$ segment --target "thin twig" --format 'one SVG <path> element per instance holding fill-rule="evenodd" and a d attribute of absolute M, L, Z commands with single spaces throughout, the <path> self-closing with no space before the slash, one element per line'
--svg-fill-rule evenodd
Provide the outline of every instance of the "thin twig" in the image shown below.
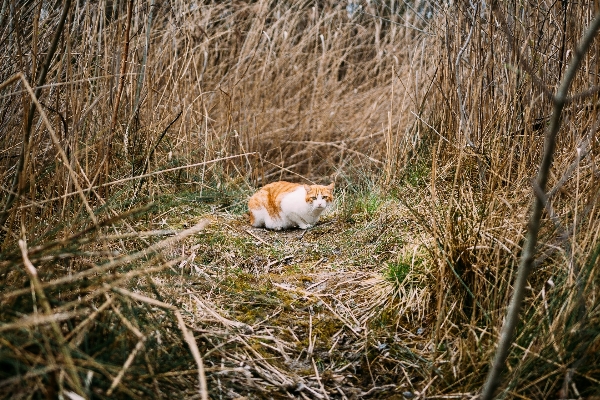
<path fill-rule="evenodd" d="M 328 393 L 327 392 L 320 377 L 317 366 L 313 357 L 311 357 L 312 364 L 315 372 L 315 376 L 319 384 L 321 391 L 324 395 L 326 399 L 329 399 Z"/>
<path fill-rule="evenodd" d="M 83 321 L 72 330 L 65 338 L 68 342 L 80 331 L 88 325 L 93 321 L 94 321 L 97 316 L 107 308 L 109 307 L 113 300 L 110 298 Z"/>
<path fill-rule="evenodd" d="M 457 97 L 457 101 L 458 103 L 460 116 L 458 133 L 462 133 L 463 128 L 468 130 L 468 132 L 463 132 L 468 146 L 475 148 L 470 136 L 470 127 L 467 122 L 467 118 L 462 97 L 460 73 L 460 64 L 463 54 L 470 42 L 474 29 L 476 23 L 475 18 L 479 5 L 477 5 L 471 22 L 471 26 L 467 37 L 463 45 L 460 49 L 457 55 L 454 66 L 455 74 Z"/>
<path fill-rule="evenodd" d="M 552 98 L 553 94 L 543 81 L 536 75 L 533 69 L 525 59 L 525 58 L 517 48 L 516 40 L 510 31 L 505 16 L 499 8 L 497 2 L 492 2 L 492 8 L 500 23 L 501 28 L 508 40 L 509 47 L 517 54 L 517 60 L 520 64 L 522 69 L 528 73 L 536 87 L 538 87 L 548 98 Z"/>
<path fill-rule="evenodd" d="M 116 287 L 112 287 L 111 290 L 122 295 L 127 296 L 135 300 L 163 308 L 171 310 L 177 310 L 177 307 L 171 305 L 155 299 L 136 293 L 127 290 L 122 288 Z M 104 285 L 108 288 L 110 288 L 110 285 Z"/>
<path fill-rule="evenodd" d="M 49 315 L 41 316 L 36 315 L 26 316 L 14 323 L 0 325 L 0 332 L 12 330 L 23 329 L 52 323 L 54 321 L 64 321 L 83 316 L 89 313 L 90 309 L 83 309 L 69 312 L 55 313 Z"/>
<path fill-rule="evenodd" d="M 135 180 L 166 173 L 211 164 L 222 161 L 246 156 L 256 154 L 258 154 L 254 152 L 239 154 L 215 159 L 204 162 L 195 163 L 153 172 L 148 174 L 125 178 L 86 188 L 81 191 L 83 192 L 89 192 L 102 187 L 110 186 L 124 183 Z M 36 206 L 55 201 L 78 194 L 80 192 L 75 191 L 56 197 L 37 202 L 26 206 L 18 207 L 21 209 Z"/>
<path fill-rule="evenodd" d="M 175 243 L 204 229 L 210 222 L 209 220 L 203 220 L 194 226 L 160 242 L 154 244 L 133 254 L 126 255 L 102 265 L 82 271 L 76 274 L 64 276 L 45 283 L 40 283 L 42 288 L 52 287 L 71 282 L 75 282 L 86 277 L 103 273 L 111 269 L 136 261 L 160 251 L 171 246 Z M 24 294 L 30 291 L 27 289 L 19 289 L 12 292 L 4 294 L 1 298 L 5 299 Z"/>
<path fill-rule="evenodd" d="M 183 334 L 184 338 L 190 349 L 198 367 L 199 393 L 202 400 L 208 400 L 208 392 L 206 380 L 202 358 L 197 344 L 193 335 L 187 328 L 180 312 L 175 310 L 175 314 L 177 318 L 178 324 Z"/>
<path fill-rule="evenodd" d="M 139 340 L 136 346 L 132 351 L 127 359 L 118 374 L 113 381 L 110 387 L 106 393 L 107 396 L 111 396 L 114 390 L 120 383 L 124 375 L 127 370 L 131 365 L 137 354 L 143 347 L 146 339 L 146 337 Z"/>
<path fill-rule="evenodd" d="M 257 235 L 252 232 L 251 230 L 247 229 L 244 231 L 256 239 L 260 242 L 268 246 L 272 246 L 270 244 L 261 238 Z"/>
<path fill-rule="evenodd" d="M 144 48 L 141 65 L 141 70 L 138 77 L 136 88 L 135 98 L 134 105 L 134 110 L 137 110 L 139 106 L 140 95 L 142 86 L 143 86 L 148 53 L 150 45 L 151 32 L 153 16 L 155 5 L 155 0 L 151 0 L 149 6 L 149 11 Z"/>

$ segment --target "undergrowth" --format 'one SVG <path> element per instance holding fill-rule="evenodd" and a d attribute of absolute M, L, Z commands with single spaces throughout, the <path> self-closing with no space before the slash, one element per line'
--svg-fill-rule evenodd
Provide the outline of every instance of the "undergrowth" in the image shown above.
<path fill-rule="evenodd" d="M 1 2 L 0 15 L 0 393 L 5 398 L 388 398 L 478 398 L 497 343 L 521 257 L 532 200 L 539 196 L 545 203 L 539 242 L 516 334 L 496 396 L 500 398 L 594 398 L 600 395 L 598 278 L 600 225 L 598 203 L 598 42 L 595 38 L 575 78 L 562 117 L 548 191 L 536 194 L 533 184 L 552 112 L 551 96 L 574 57 L 576 45 L 597 11 L 592 2 L 485 2 L 381 1 L 355 2 L 269 1 L 232 2 L 194 1 Z M 336 183 L 335 202 L 312 229 L 275 232 L 250 227 L 246 213 L 247 198 L 261 185 L 282 179 L 305 183 Z"/>

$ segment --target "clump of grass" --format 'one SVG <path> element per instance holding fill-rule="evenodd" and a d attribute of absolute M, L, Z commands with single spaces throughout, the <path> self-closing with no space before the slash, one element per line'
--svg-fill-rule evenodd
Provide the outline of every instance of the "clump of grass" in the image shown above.
<path fill-rule="evenodd" d="M 388 280 L 398 285 L 403 284 L 406 278 L 411 271 L 411 264 L 403 261 L 392 263 L 387 263 L 386 268 L 385 275 Z"/>
<path fill-rule="evenodd" d="M 424 283 L 427 279 L 426 275 L 431 272 L 431 267 L 425 255 L 421 254 L 422 249 L 406 240 L 406 246 L 402 247 L 409 250 L 411 246 L 415 246 L 411 253 L 404 251 L 397 255 L 395 259 L 391 259 L 385 263 L 384 275 L 387 280 L 393 283 L 397 286 L 405 286 L 415 284 L 425 287 Z"/>
<path fill-rule="evenodd" d="M 345 187 L 338 189 L 336 194 L 337 198 L 336 202 L 337 206 L 336 210 L 341 220 L 351 223 L 366 219 L 373 219 L 380 208 L 388 199 L 387 194 L 382 190 L 377 181 L 358 177 L 354 180 L 346 179 Z"/>

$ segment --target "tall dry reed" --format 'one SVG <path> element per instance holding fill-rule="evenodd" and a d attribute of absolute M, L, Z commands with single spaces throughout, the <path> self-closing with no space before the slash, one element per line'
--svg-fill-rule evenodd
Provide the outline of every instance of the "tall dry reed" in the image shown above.
<path fill-rule="evenodd" d="M 357 3 L 301 1 L 210 2 L 160 1 L 17 2 L 0 1 L 0 167 L 2 222 L 0 272 L 3 331 L 11 334 L 2 340 L 2 386 L 23 395 L 86 391 L 85 370 L 101 375 L 104 392 L 117 390 L 132 398 L 151 391 L 181 393 L 198 383 L 190 378 L 155 378 L 157 364 L 185 370 L 185 345 L 194 348 L 180 322 L 169 304 L 127 292 L 126 282 L 138 277 L 150 293 L 156 290 L 148 271 L 159 271 L 183 261 L 187 255 L 172 258 L 160 252 L 174 241 L 155 241 L 167 231 L 137 232 L 133 216 L 148 212 L 137 207 L 183 185 L 188 190 L 248 190 L 276 179 L 359 184 L 363 174 L 378 182 L 380 196 L 398 196 L 412 212 L 413 222 L 426 232 L 423 244 L 433 261 L 434 301 L 426 306 L 432 323 L 429 392 L 477 394 L 480 389 L 496 345 L 517 270 L 545 132 L 552 110 L 551 97 L 571 60 L 575 46 L 597 9 L 593 2 L 502 2 L 493 12 L 487 2 L 374 1 Z M 598 370 L 598 216 L 598 40 L 586 54 L 564 110 L 534 269 L 499 395 L 507 397 L 551 398 L 596 395 L 600 374 Z M 139 364 L 139 381 L 121 380 L 142 348 L 160 343 L 180 358 L 156 351 Z M 106 343 L 113 343 L 128 355 L 118 363 L 94 357 Z M 41 288 L 27 271 L 31 261 L 42 278 Z M 417 170 L 421 184 L 411 188 L 405 181 Z M 43 289 L 53 313 L 36 301 Z M 47 329 L 49 323 L 61 322 L 59 331 Z M 51 54 L 44 79 L 43 65 Z"/>

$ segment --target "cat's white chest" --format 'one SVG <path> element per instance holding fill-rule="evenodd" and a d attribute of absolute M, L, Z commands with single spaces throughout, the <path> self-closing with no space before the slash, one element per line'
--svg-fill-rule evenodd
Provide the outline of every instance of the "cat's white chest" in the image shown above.
<path fill-rule="evenodd" d="M 315 203 L 306 203 L 306 191 L 303 186 L 285 196 L 281 202 L 281 219 L 285 228 L 288 228 L 297 226 L 302 229 L 306 229 L 314 224 L 318 221 L 320 214 L 325 210 L 325 204 L 323 203 L 321 207 L 315 207 Z"/>
<path fill-rule="evenodd" d="M 306 191 L 303 187 L 299 187 L 295 190 L 287 194 L 282 198 L 280 207 L 281 207 L 282 214 L 294 213 L 299 214 L 305 214 L 309 213 L 312 208 L 311 205 L 306 202 Z"/>

